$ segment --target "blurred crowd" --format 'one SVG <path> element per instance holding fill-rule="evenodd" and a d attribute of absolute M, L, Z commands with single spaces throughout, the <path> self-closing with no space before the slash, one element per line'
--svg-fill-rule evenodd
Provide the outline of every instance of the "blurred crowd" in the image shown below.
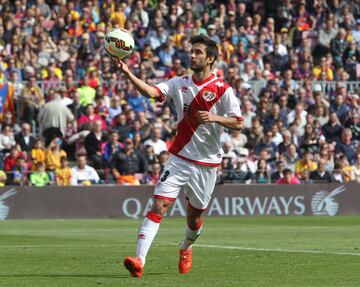
<path fill-rule="evenodd" d="M 289 0 L 273 1 L 221 1 L 209 0 L 175 1 L 48 0 L 0 0 L 0 119 L 1 123 L 0 146 L 0 184 L 14 184 L 42 186 L 50 184 L 65 185 L 112 183 L 128 185 L 155 184 L 169 155 L 168 150 L 176 135 L 176 119 L 172 103 L 158 103 L 144 97 L 115 69 L 103 48 L 104 34 L 115 28 L 124 28 L 132 32 L 136 41 L 136 49 L 125 61 L 139 78 L 153 84 L 189 72 L 189 40 L 192 35 L 205 34 L 218 43 L 221 54 L 214 68 L 215 74 L 231 84 L 241 103 L 245 129 L 241 132 L 224 129 L 221 136 L 225 157 L 218 171 L 218 182 L 268 183 L 273 182 L 284 183 L 339 182 L 360 181 L 360 128 L 359 124 L 360 32 L 360 1 Z"/>

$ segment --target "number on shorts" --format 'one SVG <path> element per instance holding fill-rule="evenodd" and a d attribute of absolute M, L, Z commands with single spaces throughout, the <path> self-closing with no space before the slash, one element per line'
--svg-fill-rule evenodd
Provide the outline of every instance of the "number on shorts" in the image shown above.
<path fill-rule="evenodd" d="M 162 177 L 160 179 L 161 182 L 167 181 L 166 180 L 170 173 L 168 170 L 165 170 Z"/>

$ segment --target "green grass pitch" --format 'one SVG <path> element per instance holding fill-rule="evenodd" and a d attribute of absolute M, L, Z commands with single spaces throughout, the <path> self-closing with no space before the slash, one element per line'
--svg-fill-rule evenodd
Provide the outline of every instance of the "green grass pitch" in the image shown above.
<path fill-rule="evenodd" d="M 30 220 L 18 221 L 12 220 L 0 222 L 0 287 L 24 286 L 49 287 L 64 286 L 68 287 L 113 286 L 210 286 L 317 286 L 360 286 L 360 217 L 339 217 L 260 217 L 226 218 L 205 218 L 203 234 L 199 238 L 194 249 L 192 272 L 185 275 L 178 274 L 177 267 L 178 254 L 177 245 L 183 235 L 185 220 L 181 218 L 164 218 L 157 236 L 149 253 L 143 278 L 131 278 L 121 263 L 125 256 L 134 254 L 137 231 L 141 222 L 137 220 L 112 219 L 106 220 Z"/>

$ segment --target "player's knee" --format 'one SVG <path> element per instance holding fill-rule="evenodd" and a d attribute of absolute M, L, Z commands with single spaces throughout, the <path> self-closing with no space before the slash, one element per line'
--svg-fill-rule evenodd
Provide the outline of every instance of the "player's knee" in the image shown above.
<path fill-rule="evenodd" d="M 151 211 L 162 216 L 165 214 L 171 205 L 171 202 L 166 201 L 164 200 L 160 200 L 156 199 L 153 204 Z"/>

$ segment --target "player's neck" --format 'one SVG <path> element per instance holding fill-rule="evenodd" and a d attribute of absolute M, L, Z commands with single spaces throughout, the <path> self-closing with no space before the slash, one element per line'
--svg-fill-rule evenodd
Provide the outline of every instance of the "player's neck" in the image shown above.
<path fill-rule="evenodd" d="M 205 70 L 197 72 L 194 72 L 193 77 L 193 78 L 195 81 L 200 83 L 204 81 L 210 77 L 211 75 L 211 70 L 209 69 L 205 69 Z"/>

